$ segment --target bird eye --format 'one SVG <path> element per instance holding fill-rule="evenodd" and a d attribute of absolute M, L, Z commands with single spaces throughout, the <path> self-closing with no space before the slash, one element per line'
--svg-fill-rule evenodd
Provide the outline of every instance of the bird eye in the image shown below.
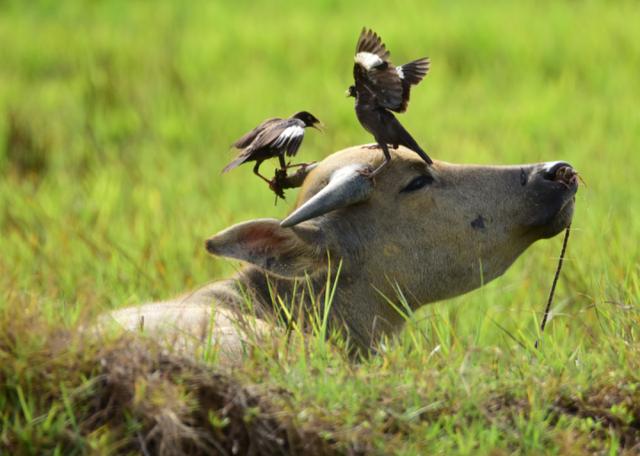
<path fill-rule="evenodd" d="M 433 183 L 433 177 L 429 175 L 425 174 L 414 178 L 413 180 L 401 190 L 401 193 L 406 192 L 410 192 L 415 191 Z"/>

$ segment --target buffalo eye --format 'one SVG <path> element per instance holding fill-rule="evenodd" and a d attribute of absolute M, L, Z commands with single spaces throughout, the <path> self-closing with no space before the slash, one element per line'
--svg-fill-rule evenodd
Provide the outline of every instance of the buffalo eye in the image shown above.
<path fill-rule="evenodd" d="M 433 177 L 425 174 L 426 175 L 421 175 L 416 177 L 409 182 L 409 184 L 404 187 L 401 191 L 401 193 L 408 192 L 413 192 L 433 183 Z"/>

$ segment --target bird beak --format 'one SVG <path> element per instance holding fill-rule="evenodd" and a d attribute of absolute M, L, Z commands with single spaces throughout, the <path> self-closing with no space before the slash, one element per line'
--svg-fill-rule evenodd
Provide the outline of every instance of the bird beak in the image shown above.
<path fill-rule="evenodd" d="M 324 124 L 323 126 L 322 122 L 319 122 L 311 126 L 321 132 L 324 132 L 323 127 L 324 129 Z"/>
<path fill-rule="evenodd" d="M 351 96 L 350 93 L 349 89 L 348 88 L 345 92 L 345 97 L 349 97 Z"/>

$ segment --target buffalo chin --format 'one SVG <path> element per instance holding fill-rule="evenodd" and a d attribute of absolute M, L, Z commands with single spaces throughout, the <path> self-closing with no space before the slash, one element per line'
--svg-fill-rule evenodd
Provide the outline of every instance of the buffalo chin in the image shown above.
<path fill-rule="evenodd" d="M 553 237 L 560 233 L 570 225 L 573 215 L 575 202 L 575 198 L 573 196 L 554 213 L 547 216 L 545 220 L 530 226 L 530 232 L 534 235 L 536 239 L 545 239 Z"/>

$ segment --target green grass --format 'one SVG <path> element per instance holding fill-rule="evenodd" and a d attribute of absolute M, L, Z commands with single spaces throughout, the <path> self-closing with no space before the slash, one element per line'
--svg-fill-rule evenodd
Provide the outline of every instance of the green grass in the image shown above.
<path fill-rule="evenodd" d="M 0 453 L 21 454 L 140 451 L 140 438 L 168 408 L 211 432 L 251 418 L 198 416 L 202 403 L 189 385 L 203 385 L 201 366 L 174 359 L 162 363 L 153 357 L 127 374 L 118 373 L 118 340 L 93 345 L 68 333 L 103 311 L 170 296 L 232 273 L 238 265 L 209 258 L 201 245 L 208 236 L 236 222 L 259 217 L 283 217 L 293 200 L 273 207 L 273 197 L 247 168 L 222 176 L 219 171 L 230 158 L 227 145 L 264 118 L 308 108 L 326 124 L 326 134 L 309 133 L 300 154 L 313 160 L 350 145 L 371 141 L 355 120 L 352 103 L 342 95 L 350 82 L 352 53 L 360 28 L 366 24 L 381 33 L 399 63 L 426 54 L 432 58 L 432 72 L 413 93 L 411 108 L 401 120 L 433 157 L 452 162 L 513 163 L 568 159 L 588 183 L 578 193 L 571 243 L 541 350 L 532 349 L 562 239 L 536 243 L 503 277 L 467 296 L 430 306 L 413 315 L 406 330 L 378 356 L 355 365 L 314 335 L 307 347 L 293 342 L 290 351 L 278 340 L 251 354 L 230 378 L 267 396 L 270 408 L 291 434 L 316 436 L 333 450 L 407 454 L 599 453 L 637 452 L 640 444 L 640 216 L 638 212 L 640 150 L 640 9 L 635 2 L 336 2 L 111 2 L 0 1 L 0 358 Z M 154 384 L 154 365 L 179 365 L 195 382 L 170 374 Z M 118 398 L 110 415 L 98 414 L 100 395 Z M 115 385 L 136 393 L 123 398 L 109 389 Z"/>

